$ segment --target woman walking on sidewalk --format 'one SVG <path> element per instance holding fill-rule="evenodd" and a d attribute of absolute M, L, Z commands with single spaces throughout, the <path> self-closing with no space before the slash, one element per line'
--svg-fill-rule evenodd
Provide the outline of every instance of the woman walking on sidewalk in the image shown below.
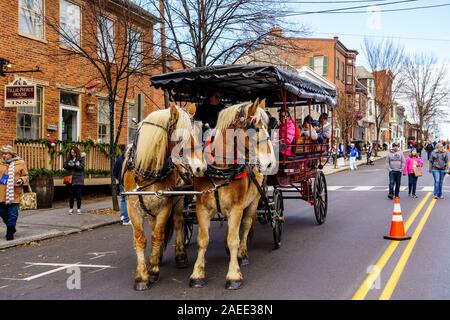
<path fill-rule="evenodd" d="M 84 183 L 84 160 L 81 156 L 80 150 L 76 147 L 73 147 L 70 151 L 68 159 L 64 162 L 64 167 L 72 178 L 72 182 L 67 184 L 69 193 L 69 205 L 70 207 L 69 214 L 73 214 L 74 201 L 76 197 L 77 204 L 77 213 L 81 215 L 81 190 Z"/>
<path fill-rule="evenodd" d="M 442 190 L 444 178 L 448 167 L 448 161 L 449 161 L 447 152 L 444 149 L 443 144 L 439 143 L 436 149 L 432 154 L 430 158 L 430 167 L 429 172 L 433 173 L 434 183 L 434 199 L 439 199 L 437 198 L 444 199 Z"/>
<path fill-rule="evenodd" d="M 23 186 L 28 184 L 28 173 L 25 162 L 17 154 L 15 150 L 12 146 L 8 145 L 0 148 L 1 157 L 2 157 L 0 164 L 0 215 L 7 228 L 6 240 L 10 241 L 14 239 L 14 234 L 16 231 L 16 224 L 18 219 L 20 198 L 23 192 Z"/>
<path fill-rule="evenodd" d="M 417 182 L 419 176 L 422 176 L 422 171 L 423 163 L 422 159 L 418 155 L 416 149 L 412 149 L 412 150 L 409 156 L 406 160 L 405 166 L 403 170 L 403 174 L 404 176 L 408 175 L 408 189 L 409 193 L 408 194 L 414 198 L 417 198 L 416 193 Z"/>

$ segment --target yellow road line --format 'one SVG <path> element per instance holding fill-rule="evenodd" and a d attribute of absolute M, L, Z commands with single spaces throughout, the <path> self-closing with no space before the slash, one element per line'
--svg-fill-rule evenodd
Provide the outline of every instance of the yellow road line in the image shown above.
<path fill-rule="evenodd" d="M 400 243 L 397 241 L 391 241 L 391 242 L 383 254 L 376 263 L 368 275 L 359 288 L 355 293 L 352 298 L 352 300 L 363 300 L 366 296 L 376 280 L 379 274 L 385 266 Z M 405 231 L 407 231 L 414 222 L 414 221 L 430 197 L 432 193 L 430 191 L 418 205 L 408 219 L 405 225 Z"/>
<path fill-rule="evenodd" d="M 380 300 L 389 300 L 391 297 L 397 285 L 407 263 L 418 239 L 435 205 L 437 200 L 433 199 L 429 205 L 425 213 L 422 217 L 411 239 L 405 249 L 400 259 L 380 296 Z"/>

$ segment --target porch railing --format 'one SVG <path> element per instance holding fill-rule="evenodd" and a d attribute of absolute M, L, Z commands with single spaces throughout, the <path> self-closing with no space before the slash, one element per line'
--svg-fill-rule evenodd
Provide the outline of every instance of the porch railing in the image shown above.
<path fill-rule="evenodd" d="M 19 156 L 25 160 L 26 164 L 29 169 L 40 169 L 59 170 L 63 170 L 63 164 L 66 157 L 60 154 L 61 149 L 61 145 L 57 144 L 51 151 L 47 145 L 39 143 L 16 143 L 15 146 Z M 86 152 L 85 165 L 85 170 L 103 170 L 105 171 L 110 170 L 110 165 L 109 158 L 96 146 L 92 146 L 88 152 Z M 107 146 L 105 152 L 109 151 Z M 84 151 L 81 147 L 81 152 L 85 152 Z"/>

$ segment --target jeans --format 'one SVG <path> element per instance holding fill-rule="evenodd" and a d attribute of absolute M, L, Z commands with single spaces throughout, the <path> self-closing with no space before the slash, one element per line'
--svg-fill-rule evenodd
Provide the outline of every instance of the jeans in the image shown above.
<path fill-rule="evenodd" d="M 19 212 L 18 207 L 19 209 L 19 204 L 10 204 L 0 203 L 0 215 L 3 221 L 7 226 L 11 227 L 15 227 L 17 222 Z"/>
<path fill-rule="evenodd" d="M 126 196 L 122 195 L 121 198 L 120 206 L 121 208 L 121 220 L 124 222 L 129 222 L 129 220 L 127 208 Z M 124 187 L 121 185 L 119 185 L 120 192 L 124 192 Z"/>
<path fill-rule="evenodd" d="M 69 201 L 70 209 L 73 209 L 74 205 L 74 201 L 76 197 L 77 205 L 77 209 L 80 209 L 81 207 L 81 192 L 82 186 L 80 185 L 70 185 L 68 186 L 69 190 Z"/>
<path fill-rule="evenodd" d="M 427 154 L 427 160 L 430 160 L 430 156 L 431 158 L 432 151 L 428 151 Z"/>
<path fill-rule="evenodd" d="M 397 197 L 399 196 L 400 187 L 401 183 L 402 172 L 400 171 L 390 171 L 389 174 L 389 194 L 394 196 Z M 394 190 L 394 183 L 395 185 L 395 193 Z"/>
<path fill-rule="evenodd" d="M 443 170 L 432 170 L 432 172 L 434 179 L 434 196 L 438 196 L 438 197 L 442 196 L 442 190 L 445 174 L 446 172 Z"/>
<path fill-rule="evenodd" d="M 416 195 L 416 190 L 418 178 L 414 173 L 410 173 L 412 174 L 408 174 L 408 186 L 409 194 Z"/>

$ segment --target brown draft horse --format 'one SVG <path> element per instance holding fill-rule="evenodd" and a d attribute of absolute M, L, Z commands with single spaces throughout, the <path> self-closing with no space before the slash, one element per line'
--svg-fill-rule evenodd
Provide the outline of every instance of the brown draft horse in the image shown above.
<path fill-rule="evenodd" d="M 234 159 L 230 164 L 227 160 L 227 145 L 230 141 L 226 136 L 226 132 L 235 131 L 240 131 L 247 134 L 250 129 L 254 129 L 259 135 L 264 134 L 264 138 L 252 147 L 249 143 L 249 139 L 245 138 L 245 161 L 249 160 L 249 153 L 252 152 L 257 161 L 257 166 L 244 166 L 247 174 L 237 180 L 230 180 L 228 184 L 223 186 L 214 193 L 206 193 L 196 196 L 196 212 L 198 223 L 198 236 L 197 240 L 198 254 L 193 271 L 190 277 L 190 286 L 198 288 L 206 285 L 205 262 L 205 256 L 209 240 L 209 229 L 211 219 L 218 210 L 226 217 L 228 226 L 226 244 L 229 250 L 230 256 L 229 268 L 226 277 L 225 289 L 239 289 L 242 284 L 242 276 L 238 260 L 248 261 L 247 240 L 250 230 L 256 218 L 256 213 L 260 195 L 255 185 L 249 176 L 251 169 L 259 184 L 262 184 L 264 177 L 261 172 L 266 172 L 271 166 L 276 167 L 276 157 L 267 131 L 268 121 L 263 104 L 258 101 L 251 103 L 236 105 L 223 110 L 219 115 L 216 131 L 216 135 L 212 147 L 215 153 L 215 166 L 218 170 L 233 167 Z M 200 178 L 196 177 L 192 178 L 195 191 L 203 191 L 211 189 L 215 185 L 222 185 L 226 179 L 209 179 L 205 176 Z M 237 147 L 229 147 L 234 157 Z M 242 223 L 242 236 L 240 241 L 239 232 Z"/>
<path fill-rule="evenodd" d="M 180 143 L 188 145 L 197 139 L 191 117 L 195 112 L 195 108 L 188 106 L 189 113 L 172 105 L 169 109 L 155 111 L 140 123 L 138 134 L 138 139 L 128 153 L 125 162 L 123 177 L 125 191 L 155 191 L 171 189 L 184 184 L 182 177 L 183 171 L 178 166 L 172 165 L 173 151 Z M 128 212 L 133 226 L 134 246 L 137 257 L 137 267 L 135 275 L 135 290 L 144 290 L 149 289 L 150 285 L 159 279 L 159 264 L 164 250 L 175 228 L 176 236 L 175 254 L 177 267 L 182 268 L 187 267 L 187 258 L 184 241 L 183 197 L 162 197 L 150 195 L 129 195 L 127 201 Z M 199 174 L 207 169 L 201 150 L 197 152 L 193 151 L 185 155 L 189 171 Z M 148 267 L 145 260 L 145 250 L 147 243 L 143 223 L 147 216 L 152 231 L 151 248 L 152 246 Z"/>

